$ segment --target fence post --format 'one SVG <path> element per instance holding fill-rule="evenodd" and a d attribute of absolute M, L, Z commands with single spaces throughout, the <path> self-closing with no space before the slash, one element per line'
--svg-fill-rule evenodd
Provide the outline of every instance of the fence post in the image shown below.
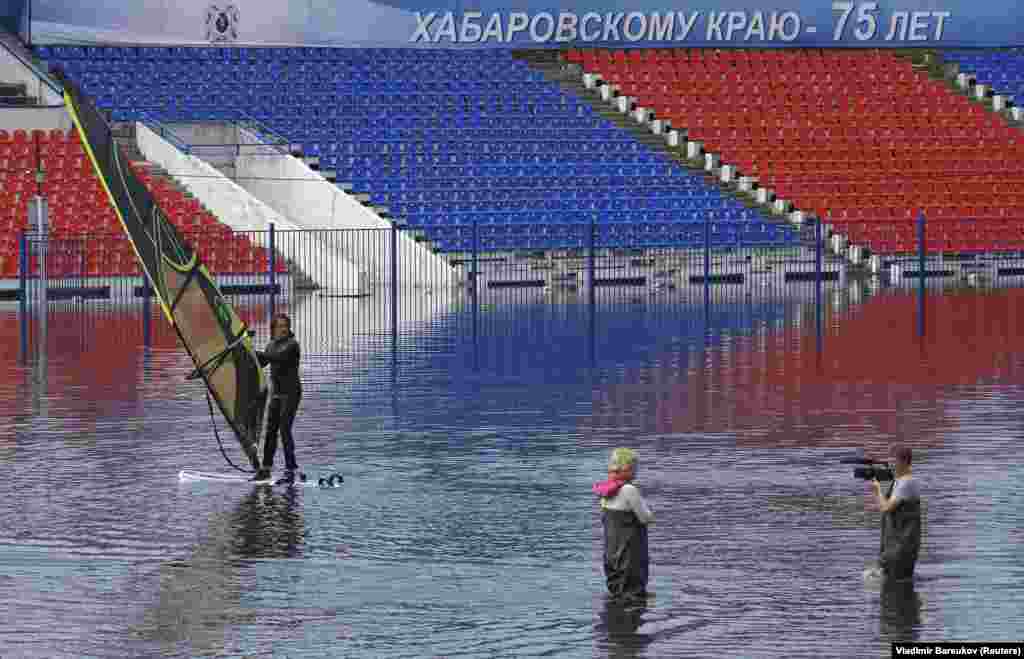
<path fill-rule="evenodd" d="M 592 311 L 595 304 L 595 292 L 596 282 L 595 284 L 596 274 L 595 260 L 596 224 L 592 213 L 590 219 L 588 237 L 588 262 L 587 266 L 588 292 L 588 301 Z"/>
<path fill-rule="evenodd" d="M 472 225 L 472 272 L 471 276 L 472 286 L 472 300 L 471 315 L 472 335 L 473 357 L 473 373 L 479 372 L 479 299 L 478 280 L 479 264 L 478 257 L 479 251 L 478 228 L 478 220 L 474 214 Z"/>
<path fill-rule="evenodd" d="M 820 344 L 823 311 L 822 304 L 823 272 L 823 223 L 821 219 L 817 219 L 814 223 L 815 257 L 815 304 L 816 326 Z"/>
<path fill-rule="evenodd" d="M 19 307 L 21 338 L 22 359 L 27 359 L 28 351 L 28 269 L 29 261 L 28 236 L 27 231 L 23 229 L 20 233 L 19 240 Z"/>
<path fill-rule="evenodd" d="M 815 220 L 814 225 L 815 257 L 815 282 L 820 292 L 823 280 L 823 226 L 821 220 Z"/>
<path fill-rule="evenodd" d="M 147 277 L 143 274 L 142 281 L 143 305 L 142 317 L 143 323 L 143 332 L 144 346 L 151 347 L 151 334 L 152 330 L 151 311 L 151 297 L 152 291 Z"/>
<path fill-rule="evenodd" d="M 595 255 L 596 229 L 595 214 L 590 215 L 588 254 L 588 305 L 589 331 L 588 336 L 589 360 L 592 367 L 596 366 L 596 278 Z"/>
<path fill-rule="evenodd" d="M 703 274 L 705 301 L 706 306 L 710 306 L 710 262 L 711 240 L 711 225 L 709 216 L 705 216 L 704 229 L 704 253 Z"/>
<path fill-rule="evenodd" d="M 924 278 L 926 252 L 925 237 L 926 239 L 925 216 L 923 212 L 918 217 L 918 237 L 919 247 L 918 252 L 919 260 L 920 278 L 922 282 Z"/>
<path fill-rule="evenodd" d="M 88 277 L 87 268 L 87 257 L 86 255 L 88 248 L 84 238 L 79 238 L 79 254 L 80 258 L 79 269 L 80 274 L 79 279 L 79 285 L 84 287 Z"/>
<path fill-rule="evenodd" d="M 926 256 L 926 219 L 923 211 L 919 214 L 918 221 L 918 237 L 919 247 L 918 251 L 919 279 L 919 301 L 918 326 L 919 335 L 923 337 L 925 333 L 925 278 Z"/>
<path fill-rule="evenodd" d="M 478 216 L 474 214 L 472 222 L 472 284 L 472 290 L 475 301 L 478 290 L 478 271 L 479 266 L 478 259 L 479 248 L 478 233 Z"/>
<path fill-rule="evenodd" d="M 269 234 L 268 238 L 269 252 L 268 264 L 269 272 L 270 297 L 269 308 L 271 321 L 276 313 L 276 297 L 275 293 L 276 279 L 276 247 L 275 224 L 271 221 L 269 224 Z"/>
<path fill-rule="evenodd" d="M 397 360 L 398 330 L 398 317 L 397 310 L 399 281 L 398 280 L 398 249 L 399 225 L 397 220 L 392 220 L 391 225 L 391 315 L 392 337 L 392 356 L 393 374 L 396 374 Z"/>

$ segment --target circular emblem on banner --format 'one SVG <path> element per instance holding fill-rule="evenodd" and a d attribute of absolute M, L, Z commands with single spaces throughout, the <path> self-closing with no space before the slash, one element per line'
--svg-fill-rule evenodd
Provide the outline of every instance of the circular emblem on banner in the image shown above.
<path fill-rule="evenodd" d="M 205 21 L 206 40 L 213 43 L 234 42 L 238 40 L 238 29 L 240 14 L 239 9 L 233 4 L 226 5 L 212 4 L 207 9 Z"/>

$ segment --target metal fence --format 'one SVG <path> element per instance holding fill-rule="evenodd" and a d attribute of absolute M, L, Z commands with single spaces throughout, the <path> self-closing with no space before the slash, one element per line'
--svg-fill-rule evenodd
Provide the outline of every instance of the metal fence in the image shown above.
<path fill-rule="evenodd" d="M 752 324 L 765 309 L 784 309 L 805 326 L 812 314 L 820 343 L 824 319 L 849 286 L 864 277 L 872 286 L 916 286 L 919 290 L 918 333 L 925 335 L 925 289 L 955 283 L 1014 285 L 1024 277 L 1024 250 L 1008 235 L 990 251 L 950 252 L 945 237 L 950 229 L 941 220 L 930 225 L 921 219 L 910 234 L 893 228 L 894 239 L 910 249 L 887 255 L 864 255 L 817 222 L 801 228 L 797 242 L 784 247 L 732 242 L 732 228 L 712 223 L 674 226 L 702 243 L 686 248 L 663 244 L 664 234 L 646 229 L 575 225 L 552 233 L 514 234 L 480 223 L 435 230 L 398 224 L 382 229 L 235 232 L 211 227 L 182 230 L 244 322 L 256 331 L 258 341 L 269 337 L 269 319 L 277 310 L 290 313 L 302 329 L 306 354 L 349 355 L 415 353 L 433 341 L 465 340 L 476 346 L 480 337 L 522 333 L 523 344 L 544 340 L 542 328 L 517 322 L 531 313 L 574 328 L 593 356 L 611 326 L 633 319 L 641 324 L 655 317 L 682 325 L 701 323 L 710 331 L 728 330 L 747 316 Z M 178 338 L 159 312 L 138 266 L 130 243 L 123 234 L 23 233 L 19 236 L 16 277 L 0 278 L 0 298 L 19 311 L 22 355 L 29 356 L 50 337 L 51 350 L 69 347 L 93 326 L 120 333 L 126 342 L 173 348 Z M 400 242 L 409 241 L 427 257 L 408 259 Z M 443 261 L 445 277 L 438 279 L 438 268 L 426 258 Z M 957 238 L 969 246 L 992 247 L 969 239 Z"/>
<path fill-rule="evenodd" d="M 474 317 L 480 310 L 527 300 L 588 306 L 632 300 L 639 295 L 657 295 L 662 302 L 712 305 L 741 298 L 753 288 L 759 296 L 813 293 L 815 307 L 820 309 L 822 286 L 846 279 L 846 262 L 828 257 L 821 225 L 804 226 L 793 243 L 782 247 L 744 237 L 745 243 L 737 242 L 735 223 L 674 224 L 670 232 L 621 226 L 569 225 L 551 230 L 479 223 L 430 228 L 398 224 L 382 229 L 232 231 L 220 226 L 181 230 L 246 323 L 262 334 L 275 311 L 301 309 L 307 323 L 337 331 L 339 327 L 400 341 L 404 332 L 414 332 L 428 319 L 455 312 Z M 96 317 L 116 313 L 140 323 L 143 339 L 148 345 L 166 323 L 156 317 L 151 290 L 142 275 L 129 240 L 122 234 L 23 233 L 18 245 L 18 278 L 3 280 L 0 296 L 18 301 L 24 346 L 42 330 L 40 310 L 58 310 L 66 317 Z M 415 250 L 399 249 L 404 240 L 423 252 L 407 259 Z M 690 247 L 671 246 L 686 241 Z"/>

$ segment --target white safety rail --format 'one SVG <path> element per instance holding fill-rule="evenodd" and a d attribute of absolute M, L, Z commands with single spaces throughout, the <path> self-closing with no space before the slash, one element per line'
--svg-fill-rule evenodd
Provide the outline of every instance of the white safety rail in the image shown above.
<path fill-rule="evenodd" d="M 136 123 L 136 134 L 138 147 L 146 159 L 164 169 L 192 194 L 222 222 L 236 231 L 253 231 L 252 240 L 265 249 L 270 247 L 268 230 L 273 223 L 275 230 L 295 230 L 303 228 L 285 216 L 271 208 L 203 160 L 185 152 L 144 124 Z M 339 250 L 313 233 L 300 242 L 283 239 L 275 240 L 275 249 L 296 264 L 320 287 L 342 295 L 369 295 L 367 272 L 346 258 Z"/>
<path fill-rule="evenodd" d="M 304 228 L 373 229 L 391 228 L 391 222 L 363 205 L 297 158 L 284 153 L 280 145 L 266 145 L 257 135 L 245 129 L 239 129 L 239 140 L 243 145 L 236 160 L 236 173 L 241 184 L 254 195 Z M 399 285 L 406 287 L 441 288 L 459 284 L 459 273 L 444 258 L 435 254 L 423 244 L 417 242 L 406 232 L 399 232 L 397 251 Z M 376 281 L 385 281 L 391 268 L 390 257 L 371 263 L 360 263 L 361 254 L 357 251 L 346 255 L 371 272 L 371 278 Z"/>

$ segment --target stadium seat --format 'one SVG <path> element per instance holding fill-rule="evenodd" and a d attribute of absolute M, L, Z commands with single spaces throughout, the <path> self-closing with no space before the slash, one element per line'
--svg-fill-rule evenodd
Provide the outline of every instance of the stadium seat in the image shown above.
<path fill-rule="evenodd" d="M 762 185 L 774 188 L 778 195 L 843 227 L 875 252 L 908 251 L 917 244 L 912 232 L 894 240 L 863 228 L 865 224 L 910 225 L 922 207 L 929 218 L 970 220 L 985 224 L 993 212 L 1023 224 L 1024 219 L 1012 188 L 1000 193 L 980 189 L 995 176 L 1015 185 L 1022 180 L 1017 168 L 1024 140 L 999 118 L 988 113 L 888 51 L 676 51 L 673 59 L 651 50 L 631 51 L 629 56 L 597 50 L 573 50 L 567 57 L 620 88 L 674 127 L 686 130 L 688 138 L 704 142 L 705 151 L 719 153 L 723 162 L 737 164 L 741 174 L 757 176 Z M 931 245 L 939 251 L 976 251 L 991 248 L 994 241 L 952 236 Z M 984 64 L 984 56 L 967 54 L 961 68 Z M 1022 59 L 1020 55 L 989 54 L 989 58 Z"/>
<path fill-rule="evenodd" d="M 83 151 L 75 131 L 0 131 L 0 164 L 6 162 L 0 192 L 0 254 L 4 254 L 2 268 L 4 277 L 17 276 L 17 235 L 28 223 L 28 199 L 38 191 L 33 172 L 35 153 L 43 162 L 48 175 L 41 189 L 50 199 L 50 231 L 54 238 L 68 239 L 74 236 L 89 235 L 95 238 L 89 243 L 87 274 L 101 276 L 140 274 L 134 254 L 115 213 L 111 208 L 105 191 L 96 177 Z M 193 200 L 186 201 L 179 191 L 169 188 L 166 182 L 153 178 L 139 162 L 132 167 L 176 225 L 186 213 L 202 214 L 204 224 L 199 228 L 231 246 L 243 243 Z M 82 268 L 63 254 L 47 263 L 54 276 L 80 275 Z M 220 264 L 225 272 L 266 272 L 266 267 L 260 270 L 242 268 L 231 259 Z M 180 201 L 180 208 L 175 208 L 166 200 Z"/>
<path fill-rule="evenodd" d="M 680 230 L 641 231 L 647 211 L 663 212 L 666 223 L 682 225 L 705 220 L 751 224 L 752 231 L 736 231 L 723 246 L 791 246 L 797 234 L 787 229 L 766 232 L 756 214 L 595 113 L 589 105 L 566 93 L 507 51 L 437 52 L 412 49 L 246 48 L 175 47 L 171 48 L 53 47 L 36 53 L 59 65 L 116 118 L 127 120 L 149 117 L 166 121 L 230 119 L 256 119 L 291 143 L 303 143 L 305 154 L 319 156 L 321 167 L 336 170 L 337 180 L 391 208 L 392 214 L 419 228 L 442 249 L 465 249 L 467 239 L 444 234 L 445 227 L 462 225 L 569 226 L 581 220 L 579 213 L 594 210 L 582 221 L 622 225 L 621 241 L 628 242 L 630 229 L 651 244 L 684 247 L 701 247 L 704 236 Z M 576 238 L 554 231 L 503 234 L 487 244 L 507 248 L 553 248 L 577 245 Z M 623 70 L 674 62 L 672 50 L 628 57 L 623 53 L 607 59 Z M 179 226 L 194 211 L 167 211 Z M 279 92 L 282 83 L 294 92 L 283 97 Z M 589 58 L 589 51 L 577 51 L 575 57 Z"/>

